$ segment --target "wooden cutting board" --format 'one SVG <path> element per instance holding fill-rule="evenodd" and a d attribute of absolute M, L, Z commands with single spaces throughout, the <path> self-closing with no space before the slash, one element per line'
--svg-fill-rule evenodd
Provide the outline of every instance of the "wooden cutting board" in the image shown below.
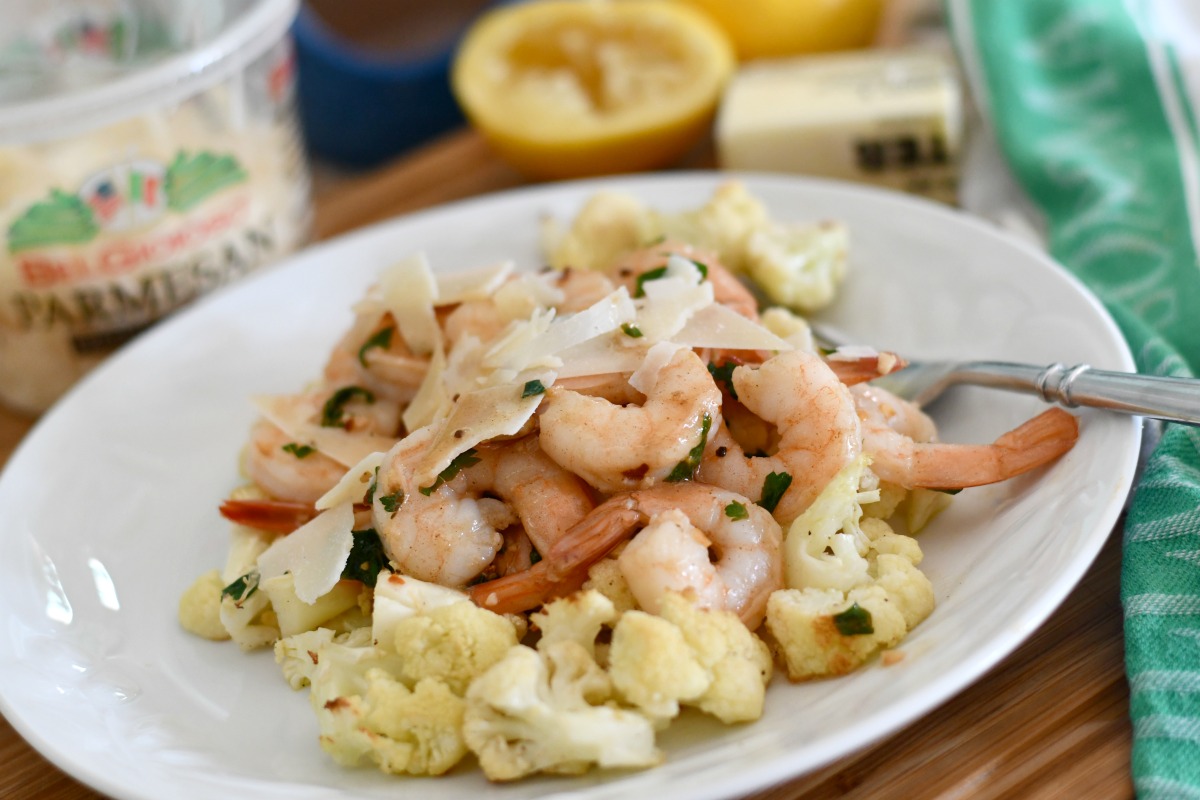
<path fill-rule="evenodd" d="M 1086 577 L 1055 614 L 1028 642 L 978 683 L 910 727 L 824 769 L 751 796 L 755 800 L 823 800 L 828 797 L 867 800 L 923 800 L 935 798 L 1087 798 L 1091 800 L 1127 800 L 1134 797 L 1130 773 L 1131 730 L 1123 658 L 1122 615 L 1119 600 L 1120 534 L 1117 530 Z M 319 175 L 315 185 L 316 237 L 325 238 L 405 212 L 523 184 L 522 178 L 497 160 L 475 134 L 465 131 L 444 137 L 389 166 L 355 178 Z M 5 721 L 0 719 L 0 797 L 4 800 L 92 800 L 103 797 L 62 773 L 28 746 Z M 0 409 L 0 462 L 6 461 L 33 423 Z M 702 164 L 708 159 L 700 152 L 692 162 Z"/>

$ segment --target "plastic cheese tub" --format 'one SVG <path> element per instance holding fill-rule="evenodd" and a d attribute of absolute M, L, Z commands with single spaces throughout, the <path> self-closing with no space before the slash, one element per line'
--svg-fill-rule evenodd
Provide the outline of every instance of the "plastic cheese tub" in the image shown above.
<path fill-rule="evenodd" d="M 183 18 L 137 16 L 138 3 L 78 4 L 74 16 L 60 4 L 25 3 L 27 8 L 0 12 L 12 16 L 0 38 L 0 326 L 0 401 L 18 410 L 39 413 L 108 353 L 159 319 L 200 296 L 296 249 L 308 238 L 311 213 L 308 176 L 294 105 L 294 59 L 288 31 L 297 9 L 296 0 L 207 0 L 201 4 L 175 4 L 194 16 Z"/>

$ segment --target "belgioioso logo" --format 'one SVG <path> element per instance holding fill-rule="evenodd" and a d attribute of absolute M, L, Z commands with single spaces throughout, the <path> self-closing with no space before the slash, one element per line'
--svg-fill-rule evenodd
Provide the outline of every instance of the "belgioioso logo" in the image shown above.
<path fill-rule="evenodd" d="M 246 180 L 248 176 L 234 157 L 206 152 L 191 154 L 181 152 L 165 167 L 159 162 L 135 159 L 112 165 L 88 177 L 74 194 L 54 188 L 45 199 L 32 205 L 10 225 L 7 233 L 8 249 L 13 254 L 47 246 L 85 244 L 104 231 L 125 231 L 147 226 L 170 211 L 185 213 L 215 193 Z"/>

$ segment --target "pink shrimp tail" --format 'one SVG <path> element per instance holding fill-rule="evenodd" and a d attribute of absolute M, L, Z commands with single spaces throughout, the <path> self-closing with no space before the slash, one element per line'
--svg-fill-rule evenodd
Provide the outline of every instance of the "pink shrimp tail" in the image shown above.
<path fill-rule="evenodd" d="M 909 363 L 898 355 L 891 352 L 882 352 L 877 355 L 861 357 L 856 359 L 826 358 L 825 362 L 843 384 L 848 386 L 870 381 L 905 368 Z"/>
<path fill-rule="evenodd" d="M 1060 408 L 1051 408 L 1001 436 L 992 445 L 916 445 L 914 453 L 911 485 L 927 488 L 954 489 L 999 482 L 1052 462 L 1070 450 L 1078 439 L 1078 419 Z"/>

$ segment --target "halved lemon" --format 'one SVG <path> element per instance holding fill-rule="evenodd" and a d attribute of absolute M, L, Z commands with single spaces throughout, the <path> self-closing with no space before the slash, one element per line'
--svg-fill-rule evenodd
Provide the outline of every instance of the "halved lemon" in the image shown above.
<path fill-rule="evenodd" d="M 723 88 L 735 65 L 733 48 L 724 32 L 702 13 L 667 0 L 532 0 L 524 3 L 500 7 L 484 15 L 469 30 L 458 48 L 452 73 L 453 90 L 470 121 L 507 161 L 533 178 L 556 179 L 654 169 L 670 165 L 687 153 L 707 133 Z"/>

